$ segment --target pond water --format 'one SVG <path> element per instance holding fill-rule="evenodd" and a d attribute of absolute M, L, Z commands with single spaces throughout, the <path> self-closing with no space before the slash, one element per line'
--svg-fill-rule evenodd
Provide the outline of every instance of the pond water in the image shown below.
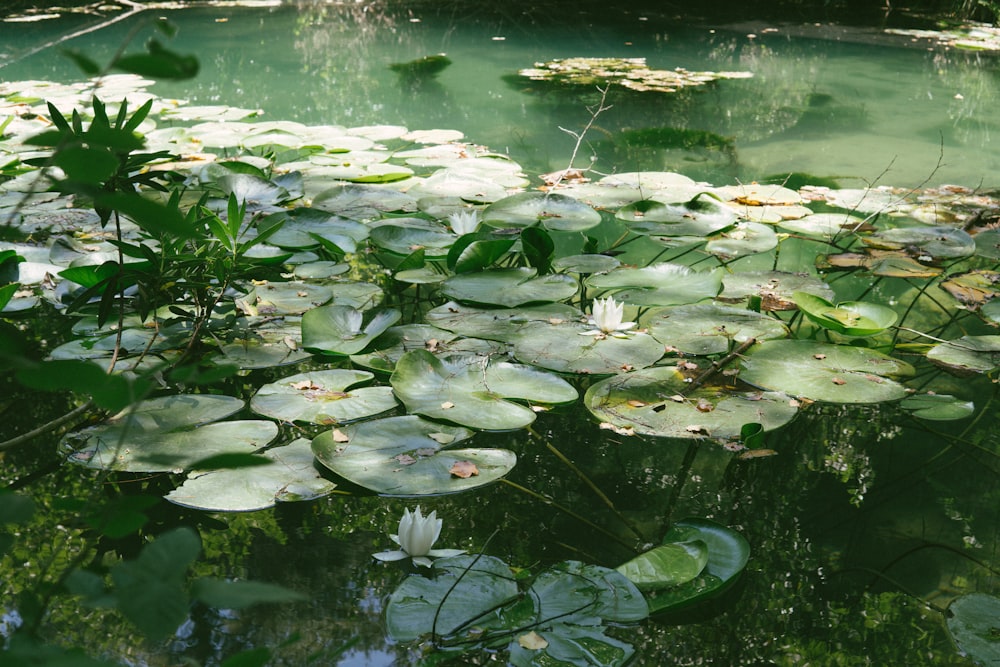
<path fill-rule="evenodd" d="M 607 16 L 591 4 L 558 18 L 532 7 L 471 11 L 459 4 L 441 9 L 424 4 L 387 9 L 380 5 L 307 3 L 267 8 L 198 8 L 181 11 L 155 10 L 59 45 L 82 50 L 100 60 L 110 57 L 137 23 L 154 12 L 177 23 L 176 51 L 198 53 L 203 70 L 195 81 L 153 88 L 198 104 L 221 104 L 263 110 L 266 118 L 351 126 L 398 123 L 414 129 L 453 128 L 540 173 L 565 168 L 576 140 L 561 129 L 580 131 L 599 97 L 588 86 L 576 94 L 548 95 L 527 92 L 523 82 L 505 80 L 533 63 L 577 56 L 645 58 L 650 68 L 752 72 L 754 76 L 675 95 L 609 93 L 610 110 L 600 115 L 575 163 L 604 173 L 645 170 L 674 170 L 715 183 L 750 182 L 793 171 L 840 179 L 843 185 L 886 184 L 905 187 L 946 183 L 990 187 L 997 185 L 999 131 L 993 110 L 1000 95 L 997 57 L 989 53 L 932 47 L 931 41 L 883 34 L 878 28 L 844 28 L 818 23 L 697 23 L 645 9 L 625 9 Z M 28 56 L 38 45 L 93 24 L 65 21 L 3 25 L 2 79 L 77 80 L 77 69 L 51 47 Z M 416 86 L 403 81 L 388 65 L 444 52 L 453 63 L 432 80 Z M 658 146 L 621 134 L 654 129 L 706 132 L 731 141 L 732 150 L 721 150 L 709 140 L 663 133 Z"/>
<path fill-rule="evenodd" d="M 752 72 L 753 78 L 727 80 L 675 94 L 609 92 L 573 163 L 599 172 L 674 171 L 717 185 L 781 179 L 795 171 L 851 187 L 882 184 L 909 188 L 948 183 L 988 188 L 1000 185 L 997 60 L 989 54 L 932 48 L 870 29 L 683 21 L 647 10 L 575 11 L 557 17 L 538 9 L 312 4 L 256 8 L 220 7 L 157 11 L 180 28 L 170 48 L 197 54 L 203 69 L 195 81 L 151 87 L 160 96 L 262 110 L 264 119 L 350 126 L 397 124 L 413 129 L 457 129 L 470 141 L 509 155 L 531 175 L 565 168 L 600 96 L 594 89 L 534 92 L 510 75 L 539 61 L 578 56 L 644 58 L 652 68 Z M 474 443 L 515 451 L 519 463 L 504 482 L 454 496 L 421 498 L 419 505 L 445 519 L 439 546 L 487 553 L 533 573 L 566 558 L 616 567 L 644 545 L 659 542 L 671 521 L 702 516 L 738 530 L 751 544 L 751 560 L 736 587 L 692 613 L 671 615 L 608 631 L 636 648 L 635 665 L 967 665 L 946 632 L 944 610 L 952 599 L 971 592 L 996 593 L 1000 521 L 996 470 L 1000 434 L 994 384 L 985 374 L 940 384 L 976 401 L 976 416 L 957 422 L 917 422 L 895 406 L 817 405 L 766 438 L 766 456 L 739 456 L 715 443 L 621 435 L 603 429 L 582 409 L 544 412 L 529 430 L 475 435 Z M 387 599 L 407 570 L 372 560 L 371 553 L 390 549 L 399 516 L 417 500 L 381 497 L 344 485 L 346 493 L 254 513 L 215 515 L 160 506 L 152 516 L 156 528 L 197 525 L 205 550 L 197 574 L 279 583 L 309 596 L 306 602 L 221 611 L 198 607 L 167 645 L 146 646 L 100 611 L 56 610 L 49 624 L 53 640 L 134 665 L 218 664 L 241 650 L 266 646 L 277 665 L 437 665 L 434 654 L 388 640 L 382 619 Z M 78 18 L 41 23 L 0 25 L 0 80 L 76 81 L 76 70 L 51 47 L 31 54 L 34 47 L 88 26 L 92 19 Z M 19 452 L 3 479 L 33 493 L 53 518 L 70 513 L 57 497 L 81 493 L 87 482 L 73 466 L 33 476 L 37 461 Z M 63 43 L 105 61 L 146 13 Z M 404 81 L 388 65 L 445 52 L 452 63 L 431 80 Z M 229 380 L 223 390 L 243 398 L 285 372 L 278 369 Z M 137 476 L 120 485 L 128 492 L 167 493 L 172 480 Z M 813 261 L 807 248 L 781 256 L 782 269 L 797 271 Z M 854 299 L 864 292 L 864 278 L 852 278 L 836 288 Z M 454 664 L 486 664 L 491 654 L 477 651 Z M 38 531 L 38 562 L 50 556 Z M 134 555 L 137 544 L 118 544 L 120 552 Z"/>

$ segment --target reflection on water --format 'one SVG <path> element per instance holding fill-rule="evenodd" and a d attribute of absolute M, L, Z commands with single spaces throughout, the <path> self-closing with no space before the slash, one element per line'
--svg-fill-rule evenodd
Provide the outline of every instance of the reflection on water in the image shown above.
<path fill-rule="evenodd" d="M 646 57 L 651 67 L 751 71 L 756 75 L 670 96 L 612 93 L 579 155 L 600 171 L 675 170 L 720 184 L 795 171 L 855 182 L 996 184 L 995 113 L 998 96 L 994 62 L 989 56 L 796 37 L 783 28 L 770 32 L 679 24 L 671 18 L 622 10 L 609 18 L 574 12 L 558 17 L 445 7 L 440 12 L 326 3 L 252 10 L 228 8 L 161 11 L 181 27 L 174 49 L 199 53 L 204 73 L 195 81 L 155 89 L 195 103 L 261 108 L 268 118 L 349 125 L 402 124 L 414 129 L 455 128 L 539 173 L 565 167 L 575 140 L 559 128 L 580 131 L 600 97 L 596 90 L 532 92 L 503 78 L 540 60 L 571 56 Z M 847 408 L 812 411 L 769 439 L 774 458 L 740 460 L 718 447 L 610 436 L 576 413 L 542 414 L 533 431 L 488 436 L 490 445 L 515 450 L 520 461 L 510 480 L 546 495 L 627 541 L 635 541 L 624 522 L 546 447 L 552 445 L 574 462 L 651 544 L 659 541 L 669 520 L 699 515 L 733 526 L 749 538 L 754 552 L 744 580 L 720 603 L 693 617 L 667 619 L 617 631 L 639 649 L 635 665 L 962 664 L 944 633 L 940 608 L 958 593 L 990 590 L 995 578 L 980 563 L 995 560 L 998 541 L 995 460 L 998 433 L 984 421 L 955 442 L 929 429 L 901 428 L 892 409 Z M 420 652 L 388 644 L 381 619 L 385 598 L 404 575 L 403 569 L 374 562 L 369 554 L 386 549 L 406 501 L 335 496 L 316 502 L 214 521 L 181 513 L 157 521 L 198 523 L 204 542 L 203 574 L 276 582 L 310 595 L 306 602 L 233 612 L 196 609 L 165 655 L 155 649 L 131 648 L 132 637 L 98 613 L 52 618 L 62 640 L 155 666 L 188 659 L 215 665 L 244 647 L 270 646 L 279 665 L 418 665 Z M 522 568 L 572 558 L 613 566 L 629 558 L 628 550 L 511 485 L 499 484 L 460 496 L 421 500 L 446 520 L 440 545 L 490 553 Z M 0 70 L 3 79 L 77 79 L 73 67 L 50 50 L 14 60 L 51 33 L 81 28 L 88 19 L 77 17 L 60 24 L 0 29 L 0 44 L 13 61 Z M 67 43 L 105 61 L 143 15 Z M 428 80 L 403 79 L 388 66 L 445 51 L 453 63 Z M 78 470 L 62 470 L 40 481 L 33 490 L 57 496 L 85 483 Z M 983 397 L 995 390 L 983 380 Z"/>
<path fill-rule="evenodd" d="M 588 110 L 599 98 L 595 90 L 528 92 L 512 75 L 538 61 L 574 56 L 645 57 L 653 69 L 750 70 L 755 78 L 720 82 L 698 90 L 669 95 L 612 90 L 607 101 L 614 107 L 600 116 L 578 161 L 585 165 L 593 156 L 598 171 L 676 170 L 720 184 L 796 171 L 842 179 L 851 186 L 870 181 L 909 187 L 923 182 L 994 186 L 1000 151 L 995 150 L 997 89 L 995 56 L 970 52 L 931 50 L 904 37 L 881 37 L 873 30 L 834 31 L 820 27 L 693 25 L 654 12 L 624 11 L 602 18 L 582 9 L 555 17 L 544 13 L 428 6 L 304 3 L 259 9 L 217 8 L 154 12 L 172 19 L 181 28 L 173 47 L 200 55 L 203 71 L 196 81 L 158 87 L 162 94 L 187 98 L 196 104 L 211 103 L 263 109 L 270 118 L 345 125 L 400 124 L 416 129 L 453 128 L 541 173 L 565 167 L 575 140 L 559 128 L 577 131 L 590 119 Z M 2 78 L 78 79 L 75 68 L 51 49 L 18 59 L 37 45 L 82 27 L 78 16 L 61 24 L 0 27 L 8 64 L 0 70 Z M 146 12 L 63 44 L 107 60 L 136 24 L 154 16 Z M 635 140 L 634 132 L 689 131 L 732 141 L 733 150 L 721 153 L 710 144 L 675 146 Z M 391 71 L 388 65 L 445 52 L 453 63 L 434 78 L 415 82 Z"/>

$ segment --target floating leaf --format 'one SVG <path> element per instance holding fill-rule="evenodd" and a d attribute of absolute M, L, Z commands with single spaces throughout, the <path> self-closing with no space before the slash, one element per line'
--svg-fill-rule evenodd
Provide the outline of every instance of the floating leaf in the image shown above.
<path fill-rule="evenodd" d="M 321 424 L 338 424 L 359 420 L 386 412 L 398 407 L 390 387 L 362 387 L 358 385 L 369 384 L 375 376 L 369 372 L 344 369 L 334 369 L 297 374 L 260 387 L 251 400 L 250 407 L 254 412 L 285 422 L 309 422 Z"/>
<path fill-rule="evenodd" d="M 845 213 L 814 213 L 801 218 L 781 221 L 778 225 L 784 229 L 801 235 L 829 240 L 842 235 L 852 233 L 860 228 L 865 222 L 862 218 Z"/>
<path fill-rule="evenodd" d="M 746 539 L 739 533 L 732 529 L 709 520 L 700 518 L 689 518 L 673 523 L 664 540 L 665 544 L 681 542 L 699 541 L 707 545 L 708 561 L 702 573 L 694 579 L 681 585 L 647 594 L 647 599 L 651 613 L 680 610 L 720 595 L 731 587 L 746 567 L 750 554 L 750 547 Z"/>
<path fill-rule="evenodd" d="M 169 501 L 182 506 L 209 511 L 253 511 L 272 507 L 279 502 L 310 500 L 328 495 L 336 488 L 336 484 L 323 478 L 316 470 L 309 440 L 299 439 L 287 445 L 270 449 L 260 454 L 270 465 L 204 471 L 191 473 L 185 482 L 164 497 Z"/>
<path fill-rule="evenodd" d="M 775 248 L 778 242 L 776 234 L 770 226 L 754 222 L 742 222 L 734 226 L 731 230 L 725 231 L 708 241 L 705 246 L 705 251 L 728 260 L 745 256 L 769 251 Z"/>
<path fill-rule="evenodd" d="M 842 302 L 835 305 L 820 297 L 804 292 L 795 292 L 792 297 L 800 310 L 812 321 L 826 329 L 848 336 L 873 336 L 894 325 L 899 315 L 891 308 L 867 302 Z"/>
<path fill-rule="evenodd" d="M 592 288 L 611 291 L 628 290 L 616 294 L 616 300 L 636 305 L 654 305 L 665 306 L 694 303 L 715 297 L 721 291 L 724 272 L 720 270 L 709 272 L 698 272 L 681 265 L 669 263 L 661 263 L 642 268 L 633 268 L 621 267 L 605 273 L 592 276 L 586 279 L 585 283 Z"/>
<path fill-rule="evenodd" d="M 964 230 L 955 227 L 939 226 L 925 227 L 921 226 L 889 229 L 877 232 L 862 239 L 866 244 L 875 248 L 889 250 L 904 250 L 907 254 L 923 261 L 960 258 L 973 255 L 976 250 L 975 240 Z"/>
<path fill-rule="evenodd" d="M 900 407 L 910 412 L 916 417 L 927 420 L 944 421 L 961 419 L 971 416 L 974 411 L 974 403 L 970 401 L 964 401 L 954 396 L 945 394 L 918 394 L 903 399 L 900 403 Z"/>
<path fill-rule="evenodd" d="M 385 620 L 389 636 L 396 642 L 409 642 L 431 633 L 443 636 L 452 636 L 461 629 L 460 637 L 470 630 L 469 625 L 474 622 L 478 625 L 496 617 L 496 611 L 517 596 L 518 590 L 513 572 L 504 562 L 490 555 L 449 557 L 434 562 L 435 577 L 408 576 L 389 597 Z"/>
<path fill-rule="evenodd" d="M 524 427 L 534 421 L 535 413 L 530 408 L 513 403 L 508 399 L 518 399 L 535 403 L 556 404 L 574 401 L 577 397 L 577 391 L 563 379 L 531 367 L 494 361 L 488 357 L 456 356 L 439 359 L 425 349 L 405 353 L 397 363 L 390 381 L 397 395 L 409 411 L 484 430 L 510 430 Z"/>
<path fill-rule="evenodd" d="M 826 344 L 803 340 L 778 340 L 765 342 L 753 348 L 744 360 L 740 379 L 753 385 L 815 400 L 836 403 L 874 403 L 900 399 L 906 395 L 906 389 L 891 378 L 910 376 L 914 372 L 910 365 L 879 352 L 859 347 Z"/>
<path fill-rule="evenodd" d="M 457 237 L 439 223 L 416 218 L 394 218 L 371 229 L 371 241 L 381 248 L 406 257 L 417 249 L 422 249 L 428 258 L 444 258 Z"/>
<path fill-rule="evenodd" d="M 412 324 L 391 327 L 376 339 L 365 354 L 351 355 L 351 361 L 355 364 L 377 371 L 392 372 L 398 359 L 408 351 L 424 349 L 436 355 L 449 354 L 479 354 L 483 355 L 500 354 L 505 351 L 505 345 L 476 338 L 459 338 L 452 332 L 429 325 Z"/>
<path fill-rule="evenodd" d="M 385 188 L 368 185 L 346 185 L 335 187 L 322 191 L 313 198 L 312 207 L 351 219 L 364 221 L 380 217 L 383 213 L 392 212 L 412 213 L 417 210 L 416 200 L 411 196 Z"/>
<path fill-rule="evenodd" d="M 210 456 L 253 453 L 274 439 L 278 433 L 277 425 L 270 421 L 247 420 L 214 423 L 187 430 L 161 431 L 149 431 L 137 426 L 125 432 L 120 426 L 101 427 L 75 434 L 74 439 L 81 444 L 69 457 L 71 461 L 88 467 L 127 472 L 165 472 L 189 469 L 197 462 Z"/>
<path fill-rule="evenodd" d="M 384 309 L 361 312 L 350 306 L 335 305 L 315 308 L 305 313 L 302 318 L 302 346 L 308 350 L 333 354 L 349 355 L 361 352 L 378 336 L 401 318 L 400 312 L 392 309 Z"/>
<path fill-rule="evenodd" d="M 956 298 L 959 302 L 973 309 L 977 308 L 1000 294 L 996 284 L 1000 283 L 1000 272 L 988 270 L 974 270 L 968 272 L 952 275 L 940 283 L 940 287 Z"/>
<path fill-rule="evenodd" d="M 471 303 L 512 307 L 539 302 L 552 302 L 570 298 L 576 293 L 578 286 L 576 280 L 563 274 L 555 274 L 537 277 L 534 269 L 522 267 L 513 269 L 498 269 L 454 276 L 445 281 L 441 287 L 441 292 L 450 298 Z"/>
<path fill-rule="evenodd" d="M 615 84 L 637 92 L 673 93 L 682 88 L 701 85 L 718 79 L 747 78 L 753 75 L 749 72 L 691 72 L 679 67 L 672 70 L 655 70 L 648 67 L 644 58 L 603 58 L 575 57 L 538 63 L 532 68 L 519 70 L 519 75 L 530 80 L 558 86 L 586 86 L 590 88 L 607 84 Z"/>
<path fill-rule="evenodd" d="M 999 629 L 998 620 L 1000 613 L 1000 598 L 980 593 L 973 593 L 956 598 L 949 606 L 946 621 L 949 632 L 960 650 L 968 655 L 980 665 L 990 665 L 1000 663 L 1000 644 L 997 635 Z"/>
<path fill-rule="evenodd" d="M 651 314 L 645 321 L 651 335 L 663 344 L 684 354 L 702 355 L 723 354 L 729 352 L 734 343 L 742 343 L 752 338 L 760 341 L 775 338 L 788 337 L 788 330 L 780 320 L 749 310 L 710 303 L 708 304 L 683 305 L 657 311 Z"/>
<path fill-rule="evenodd" d="M 537 322 L 522 328 L 513 339 L 514 355 L 519 361 L 562 373 L 576 373 L 601 375 L 618 373 L 651 365 L 661 358 L 665 351 L 663 345 L 651 336 L 641 333 L 628 334 L 622 337 L 598 335 L 581 335 L 594 330 L 593 326 L 572 322 Z"/>
<path fill-rule="evenodd" d="M 616 569 L 634 583 L 642 591 L 666 588 L 679 585 L 692 580 L 701 573 L 708 561 L 708 546 L 699 539 L 687 542 L 664 544 L 645 552 L 623 564 Z"/>
<path fill-rule="evenodd" d="M 597 226 L 601 220 L 601 215 L 589 206 L 567 195 L 533 192 L 527 192 L 509 196 L 493 203 L 483 211 L 483 222 L 488 225 L 501 228 L 522 228 L 539 224 L 551 231 L 582 231 Z"/>
<path fill-rule="evenodd" d="M 724 289 L 717 299 L 729 303 L 739 303 L 751 298 L 759 297 L 761 302 L 761 311 L 793 310 L 797 307 L 792 299 L 793 293 L 801 291 L 815 295 L 825 299 L 834 299 L 835 295 L 828 285 L 815 277 L 804 274 L 770 271 L 747 271 L 727 274 L 723 278 Z"/>
<path fill-rule="evenodd" d="M 586 392 L 583 402 L 596 419 L 621 428 L 630 428 L 635 434 L 674 438 L 699 438 L 710 437 L 721 440 L 739 437 L 745 423 L 760 423 L 765 431 L 785 425 L 795 416 L 797 409 L 785 394 L 766 392 L 739 392 L 717 387 L 701 387 L 690 393 L 684 374 L 676 367 L 654 367 L 610 377 L 594 384 Z M 712 406 L 712 410 L 698 409 L 703 401 Z"/>
<path fill-rule="evenodd" d="M 345 479 L 380 494 L 407 496 L 432 495 L 459 492 L 491 483 L 506 475 L 516 464 L 516 455 L 508 450 L 484 448 L 446 449 L 471 437 L 472 432 L 465 428 L 436 423 L 413 415 L 367 421 L 325 432 L 313 439 L 312 450 L 322 464 Z M 452 475 L 450 471 L 460 461 L 474 464 L 480 474 L 463 479 Z M 400 460 L 401 455 L 413 460 L 403 464 Z"/>
<path fill-rule="evenodd" d="M 619 209 L 615 217 L 629 224 L 630 231 L 644 235 L 698 237 L 706 237 L 735 223 L 738 217 L 731 209 L 713 197 L 706 195 L 701 195 L 683 203 L 670 204 L 651 199 L 639 201 Z"/>
<path fill-rule="evenodd" d="M 927 358 L 936 364 L 958 373 L 986 373 L 1000 367 L 1000 335 L 980 335 L 978 336 L 964 336 L 960 338 L 933 346 L 927 353 Z"/>
<path fill-rule="evenodd" d="M 620 265 L 620 261 L 612 257 L 600 254 L 586 254 L 558 257 L 553 261 L 552 266 L 555 270 L 581 274 L 603 273 L 612 270 Z"/>
<path fill-rule="evenodd" d="M 578 310 L 565 304 L 549 303 L 511 308 L 477 308 L 453 302 L 449 302 L 428 312 L 425 317 L 426 322 L 459 335 L 501 341 L 511 341 L 523 327 L 535 322 L 558 323 L 577 320 L 583 316 Z"/>
<path fill-rule="evenodd" d="M 817 257 L 816 263 L 818 268 L 826 270 L 848 270 L 858 268 L 863 268 L 878 276 L 905 278 L 931 278 L 938 275 L 943 271 L 939 268 L 923 264 L 903 251 L 892 251 L 868 249 L 865 253 L 848 252 Z"/>

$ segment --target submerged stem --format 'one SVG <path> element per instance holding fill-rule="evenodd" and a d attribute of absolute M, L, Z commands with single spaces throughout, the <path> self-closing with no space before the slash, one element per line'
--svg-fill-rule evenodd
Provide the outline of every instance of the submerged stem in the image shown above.
<path fill-rule="evenodd" d="M 546 446 L 555 456 L 575 473 L 591 490 L 622 522 L 637 538 L 644 542 L 648 541 L 635 524 L 631 521 L 618 510 L 608 496 L 590 480 L 584 472 L 550 442 L 546 442 Z"/>
<path fill-rule="evenodd" d="M 570 509 L 558 503 L 549 497 L 507 479 L 501 479 L 500 482 L 526 494 L 542 502 L 547 505 L 551 506 L 594 529 L 624 547 L 637 554 L 639 553 L 634 545 L 629 544 L 613 533 L 609 531 Z"/>

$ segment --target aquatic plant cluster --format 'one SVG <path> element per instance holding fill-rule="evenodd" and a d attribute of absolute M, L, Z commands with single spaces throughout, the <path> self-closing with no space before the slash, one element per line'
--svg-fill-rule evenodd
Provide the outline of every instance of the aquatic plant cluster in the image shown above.
<path fill-rule="evenodd" d="M 624 173 L 538 185 L 510 158 L 464 140 L 460 132 L 385 126 L 346 128 L 261 120 L 256 110 L 189 106 L 147 93 L 148 80 L 125 74 L 72 86 L 23 81 L 0 85 L 0 218 L 10 239 L 0 244 L 2 316 L 12 320 L 42 311 L 72 318 L 73 339 L 55 348 L 46 361 L 5 358 L 27 387 L 76 391 L 113 416 L 63 439 L 67 461 L 106 472 L 171 473 L 178 482 L 165 499 L 185 507 L 214 511 L 250 511 L 328 495 L 345 482 L 384 495 L 419 496 L 461 492 L 500 480 L 518 463 L 510 450 L 475 445 L 474 434 L 530 428 L 539 413 L 581 404 L 604 429 L 636 438 L 715 442 L 737 452 L 763 451 L 762 434 L 782 427 L 814 403 L 883 404 L 925 420 L 962 419 L 975 408 L 954 376 L 995 373 L 1000 363 L 1000 336 L 987 333 L 1000 322 L 998 200 L 960 187 L 913 191 L 748 184 L 714 186 L 672 172 Z M 637 621 L 651 612 L 684 607 L 726 590 L 745 565 L 749 547 L 735 531 L 700 519 L 674 523 L 663 544 L 614 570 L 568 561 L 534 578 L 528 597 L 520 594 L 510 567 L 494 558 L 433 549 L 440 519 L 406 512 L 394 539 L 402 549 L 379 556 L 427 565 L 438 555 L 438 578 L 407 577 L 388 608 L 389 633 L 400 642 L 441 635 L 441 646 L 508 646 L 514 664 L 596 643 L 616 655 L 607 665 L 627 662 L 632 647 L 603 635 L 599 623 Z M 288 367 L 289 373 L 256 389 L 249 401 L 211 392 L 212 383 L 231 374 Z M 572 615 L 517 604 L 521 598 L 574 610 L 583 583 L 601 589 Z"/>

